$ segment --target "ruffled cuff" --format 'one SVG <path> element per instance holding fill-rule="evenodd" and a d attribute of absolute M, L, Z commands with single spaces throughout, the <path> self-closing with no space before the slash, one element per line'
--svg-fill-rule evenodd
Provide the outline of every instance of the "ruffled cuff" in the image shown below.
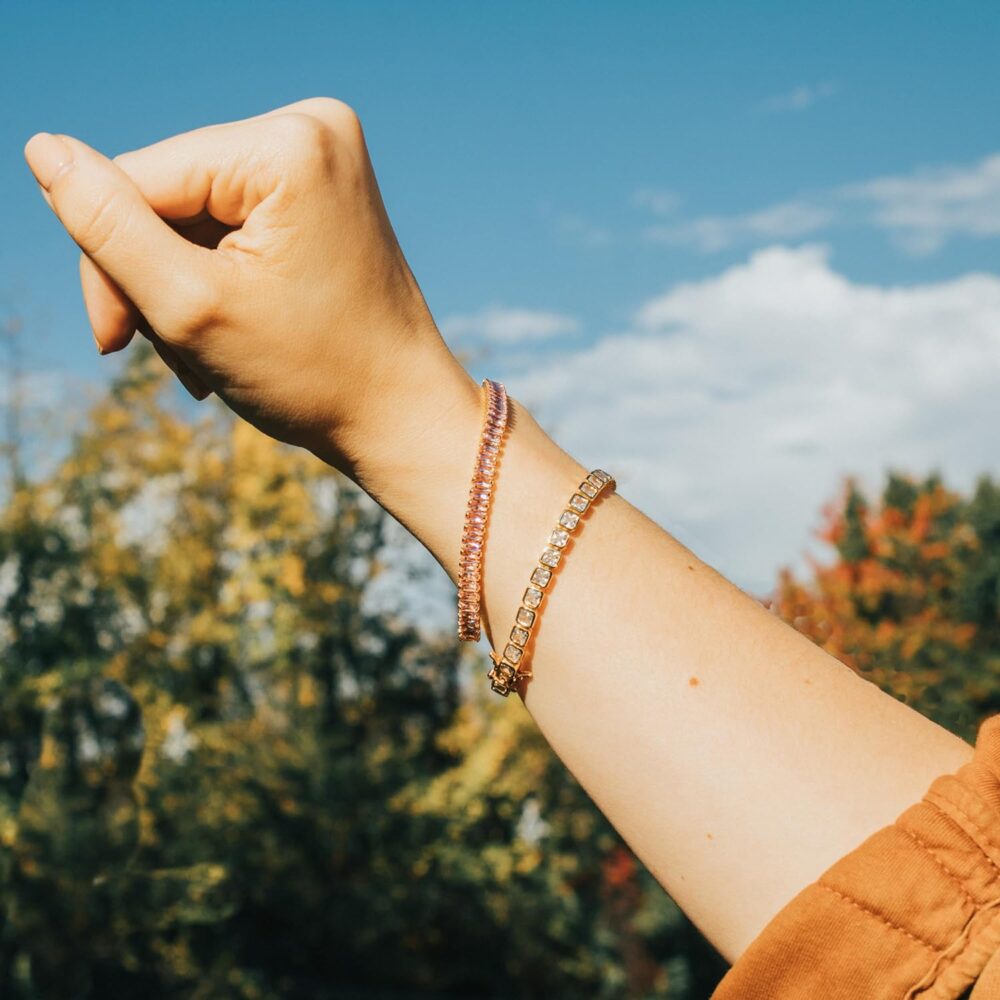
<path fill-rule="evenodd" d="M 984 972 L 992 956 L 1000 951 L 1000 714 L 980 724 L 973 758 L 954 773 L 936 777 L 921 801 L 906 809 L 893 824 L 876 832 L 793 898 L 769 923 L 729 971 L 712 996 L 712 1000 L 952 1000 L 966 996 L 970 985 L 983 977 L 970 996 L 976 1000 L 999 1000 L 1000 990 L 986 981 L 1000 976 L 1000 957 Z"/>

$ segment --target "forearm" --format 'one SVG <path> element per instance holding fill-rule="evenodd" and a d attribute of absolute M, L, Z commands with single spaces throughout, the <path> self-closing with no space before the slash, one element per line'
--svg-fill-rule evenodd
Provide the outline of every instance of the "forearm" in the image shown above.
<path fill-rule="evenodd" d="M 75 138 L 38 133 L 25 149 L 41 191 L 83 253 L 85 298 L 98 343 L 113 350 L 128 344 L 139 315 L 174 359 L 246 419 L 269 434 L 312 449 L 351 475 L 425 544 L 454 580 L 480 417 L 479 390 L 441 342 L 390 228 L 355 114 L 339 101 L 315 97 L 246 120 L 189 132 L 111 160 Z M 781 905 L 843 853 L 919 798 L 932 778 L 969 760 L 971 748 L 857 677 L 725 581 L 630 505 L 626 497 L 612 494 L 600 503 L 561 567 L 535 633 L 531 680 L 524 701 L 551 745 L 670 893 L 727 957 L 734 958 Z M 542 544 L 570 494 L 588 470 L 556 445 L 514 399 L 514 421 L 503 452 L 487 543 L 484 587 L 486 636 L 502 647 Z M 163 222 L 210 217 L 228 232 L 204 247 Z M 591 456 L 614 474 L 615 455 Z"/>
<path fill-rule="evenodd" d="M 619 495 L 606 495 L 583 528 L 553 583 L 535 633 L 531 679 L 523 701 L 553 748 L 655 876 L 726 958 L 733 962 L 783 904 L 836 860 L 921 797 L 932 779 L 972 758 L 970 746 L 861 678 L 733 586 Z M 479 387 L 455 364 L 406 407 L 415 425 L 362 473 L 363 486 L 424 542 L 455 581 L 462 521 L 481 420 Z M 502 648 L 536 558 L 570 494 L 589 470 L 563 451 L 512 397 L 514 419 L 501 456 L 484 562 L 484 629 L 494 648 Z M 613 474 L 614 455 L 593 457 Z"/>

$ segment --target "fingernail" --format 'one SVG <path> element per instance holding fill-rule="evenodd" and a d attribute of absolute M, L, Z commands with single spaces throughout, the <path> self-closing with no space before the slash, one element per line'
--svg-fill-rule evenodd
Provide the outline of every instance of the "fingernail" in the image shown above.
<path fill-rule="evenodd" d="M 55 179 L 73 164 L 73 152 L 63 140 L 49 133 L 41 132 L 33 136 L 25 146 L 24 154 L 29 166 L 38 182 L 45 190 L 49 190 Z"/>

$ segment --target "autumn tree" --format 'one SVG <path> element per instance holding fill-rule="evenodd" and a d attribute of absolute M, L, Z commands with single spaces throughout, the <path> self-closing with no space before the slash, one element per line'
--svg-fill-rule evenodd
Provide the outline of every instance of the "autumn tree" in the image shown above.
<path fill-rule="evenodd" d="M 220 998 L 461 997 L 704 997 L 724 968 L 549 750 L 520 705 L 489 695 L 481 656 L 452 637 L 371 607 L 371 585 L 393 560 L 388 517 L 345 479 L 307 454 L 278 445 L 213 405 L 195 421 L 172 403 L 162 368 L 153 353 L 134 344 L 122 375 L 75 432 L 64 460 L 45 477 L 20 476 L 0 519 L 0 995 L 13 998 L 170 997 Z"/>
<path fill-rule="evenodd" d="M 921 480 L 891 473 L 880 496 L 869 498 L 854 481 L 847 483 L 842 499 L 827 510 L 820 536 L 833 548 L 836 558 L 825 564 L 815 561 L 805 579 L 787 570 L 781 576 L 774 604 L 775 611 L 834 655 L 890 693 L 972 742 L 980 721 L 1000 709 L 1000 488 L 988 477 L 982 477 L 969 498 L 947 488 L 936 474 Z"/>

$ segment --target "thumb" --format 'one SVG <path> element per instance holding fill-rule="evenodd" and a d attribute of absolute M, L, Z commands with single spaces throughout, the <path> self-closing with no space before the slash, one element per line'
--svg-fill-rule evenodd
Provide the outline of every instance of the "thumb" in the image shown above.
<path fill-rule="evenodd" d="M 24 155 L 47 201 L 73 240 L 114 282 L 150 321 L 168 332 L 187 299 L 212 279 L 213 262 L 211 252 L 184 239 L 155 213 L 128 175 L 108 158 L 75 138 L 41 132 L 33 136 L 25 146 Z"/>

